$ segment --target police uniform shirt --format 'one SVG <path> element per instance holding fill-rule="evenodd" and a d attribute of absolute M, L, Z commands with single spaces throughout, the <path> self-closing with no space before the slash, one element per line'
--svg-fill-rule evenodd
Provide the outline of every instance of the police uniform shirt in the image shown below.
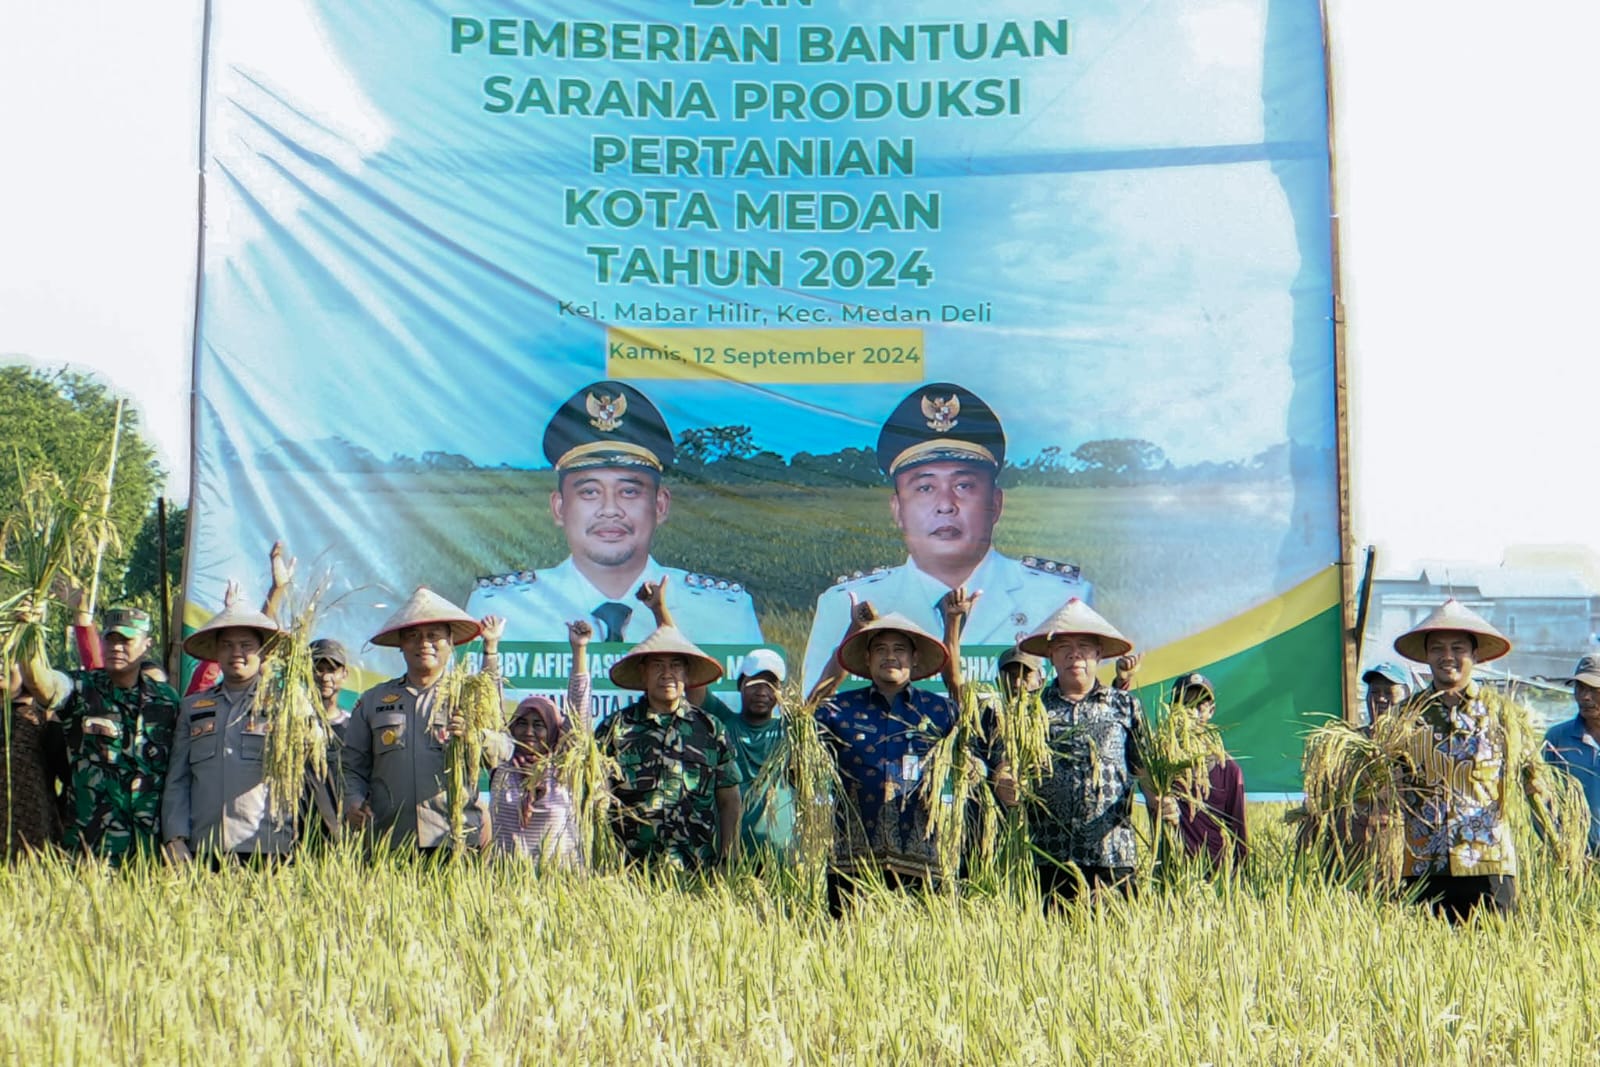
<path fill-rule="evenodd" d="M 594 622 L 597 641 L 605 641 L 611 630 L 603 615 L 626 613 L 620 639 L 631 644 L 642 640 L 656 629 L 651 611 L 630 593 L 614 601 L 591 583 L 569 555 L 558 567 L 538 572 L 519 572 L 481 581 L 469 597 L 466 612 L 476 618 L 491 614 L 506 618 L 506 641 L 567 642 L 566 622 L 586 617 Z M 668 577 L 667 601 L 677 628 L 698 643 L 756 645 L 763 639 L 750 594 L 736 583 L 661 565 L 651 556 L 641 574 L 640 582 Z"/>
<path fill-rule="evenodd" d="M 170 765 L 163 795 L 162 830 L 164 840 L 186 838 L 192 852 L 281 854 L 292 850 L 297 836 L 292 817 L 279 826 L 270 814 L 270 788 L 263 776 L 270 721 L 251 715 L 257 688 L 256 681 L 235 690 L 222 684 L 183 699 L 174 733 Z"/>
<path fill-rule="evenodd" d="M 446 769 L 448 711 L 437 703 L 438 684 L 420 689 L 403 676 L 371 688 L 360 697 L 346 725 L 345 742 L 340 754 L 344 777 L 346 813 L 370 802 L 373 833 L 379 837 L 390 836 L 396 843 L 412 839 L 422 849 L 448 844 L 450 830 Z M 485 762 L 492 767 L 511 757 L 513 742 L 507 733 L 487 732 L 483 747 Z M 465 811 L 468 842 L 477 842 L 483 819 L 479 804 L 470 803 Z"/>
<path fill-rule="evenodd" d="M 1011 645 L 1025 636 L 1074 596 L 1091 603 L 1091 586 L 1072 565 L 1028 557 L 1018 561 L 991 549 L 964 584 L 969 592 L 983 591 L 962 631 L 962 645 Z M 880 615 L 898 611 L 937 636 L 944 633 L 944 619 L 936 604 L 951 590 L 949 586 L 920 570 L 909 557 L 905 563 L 837 583 L 820 595 L 804 660 L 803 685 L 808 692 L 823 672 L 845 634 L 849 621 L 851 592 L 860 601 L 869 601 Z"/>

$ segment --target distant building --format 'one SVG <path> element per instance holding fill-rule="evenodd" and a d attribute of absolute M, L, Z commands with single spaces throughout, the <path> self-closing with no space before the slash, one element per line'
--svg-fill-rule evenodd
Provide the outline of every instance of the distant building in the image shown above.
<path fill-rule="evenodd" d="M 1600 555 L 1586 547 L 1519 546 L 1507 550 L 1505 560 L 1497 565 L 1439 561 L 1425 563 L 1415 575 L 1375 578 L 1362 663 L 1391 657 L 1393 640 L 1416 624 L 1443 600 L 1452 596 L 1487 619 L 1513 642 L 1513 652 L 1492 667 L 1524 679 L 1559 679 L 1567 677 L 1579 656 L 1600 646 Z"/>

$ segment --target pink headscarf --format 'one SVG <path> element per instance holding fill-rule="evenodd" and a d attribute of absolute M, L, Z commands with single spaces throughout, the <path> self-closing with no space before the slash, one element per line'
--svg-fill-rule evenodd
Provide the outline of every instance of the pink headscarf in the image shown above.
<path fill-rule="evenodd" d="M 545 739 L 548 752 L 555 752 L 568 725 L 567 717 L 549 697 L 537 696 L 526 697 L 518 704 L 509 723 L 514 723 L 527 716 L 537 713 L 542 720 L 545 728 Z M 529 762 L 522 757 L 532 757 L 538 754 L 518 751 L 515 758 L 520 761 Z"/>

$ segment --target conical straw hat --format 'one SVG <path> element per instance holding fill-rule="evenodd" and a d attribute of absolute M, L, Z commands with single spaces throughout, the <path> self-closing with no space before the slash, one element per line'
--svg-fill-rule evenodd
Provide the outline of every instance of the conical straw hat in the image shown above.
<path fill-rule="evenodd" d="M 1425 648 L 1428 634 L 1445 631 L 1464 632 L 1472 635 L 1478 640 L 1474 662 L 1483 663 L 1502 657 L 1511 651 L 1511 642 L 1486 620 L 1452 597 L 1444 602 L 1419 624 L 1395 640 L 1394 647 L 1399 654 L 1413 662 L 1427 663 Z"/>
<path fill-rule="evenodd" d="M 620 688 L 636 691 L 644 691 L 644 658 L 654 655 L 682 656 L 687 664 L 686 688 L 697 688 L 709 685 L 722 677 L 724 672 L 720 663 L 692 643 L 676 627 L 664 626 L 654 631 L 614 663 L 609 673 L 611 681 Z"/>
<path fill-rule="evenodd" d="M 463 610 L 424 586 L 419 586 L 404 605 L 399 608 L 370 640 L 371 644 L 383 647 L 399 647 L 398 631 L 427 623 L 449 624 L 452 644 L 458 646 L 471 641 L 481 633 L 481 625 Z"/>
<path fill-rule="evenodd" d="M 1085 635 L 1099 637 L 1101 644 L 1100 658 L 1107 659 L 1122 656 L 1132 651 L 1134 645 L 1104 618 L 1079 598 L 1075 597 L 1070 599 L 1031 634 L 1022 640 L 1017 646 L 1024 652 L 1048 657 L 1050 644 L 1055 637 L 1070 635 Z"/>
<path fill-rule="evenodd" d="M 836 653 L 837 661 L 847 671 L 858 676 L 871 679 L 867 653 L 870 640 L 874 634 L 886 631 L 900 632 L 911 640 L 916 651 L 917 665 L 911 675 L 912 680 L 925 678 L 941 673 L 948 660 L 948 652 L 943 642 L 929 633 L 903 614 L 889 613 L 863 625 L 859 631 L 843 640 Z"/>
<path fill-rule="evenodd" d="M 182 646 L 185 653 L 197 659 L 212 661 L 217 660 L 217 641 L 220 631 L 231 628 L 241 628 L 256 631 L 264 649 L 282 630 L 273 619 L 257 611 L 235 605 L 224 609 L 186 639 Z"/>

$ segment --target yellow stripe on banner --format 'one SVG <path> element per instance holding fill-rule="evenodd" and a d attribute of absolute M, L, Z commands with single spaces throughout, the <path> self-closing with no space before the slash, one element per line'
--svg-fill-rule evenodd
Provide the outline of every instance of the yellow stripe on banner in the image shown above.
<path fill-rule="evenodd" d="M 639 326 L 607 328 L 607 376 L 620 380 L 641 379 L 709 380 L 747 384 L 914 383 L 924 380 L 924 334 L 919 328 L 750 328 L 696 329 Z"/>
<path fill-rule="evenodd" d="M 1164 679 L 1202 668 L 1243 652 L 1291 630 L 1339 604 L 1340 584 L 1337 568 L 1330 567 L 1284 594 L 1207 630 L 1146 653 L 1139 668 L 1140 677 L 1147 679 Z M 1108 681 L 1114 671 L 1108 664 L 1103 672 Z"/>

